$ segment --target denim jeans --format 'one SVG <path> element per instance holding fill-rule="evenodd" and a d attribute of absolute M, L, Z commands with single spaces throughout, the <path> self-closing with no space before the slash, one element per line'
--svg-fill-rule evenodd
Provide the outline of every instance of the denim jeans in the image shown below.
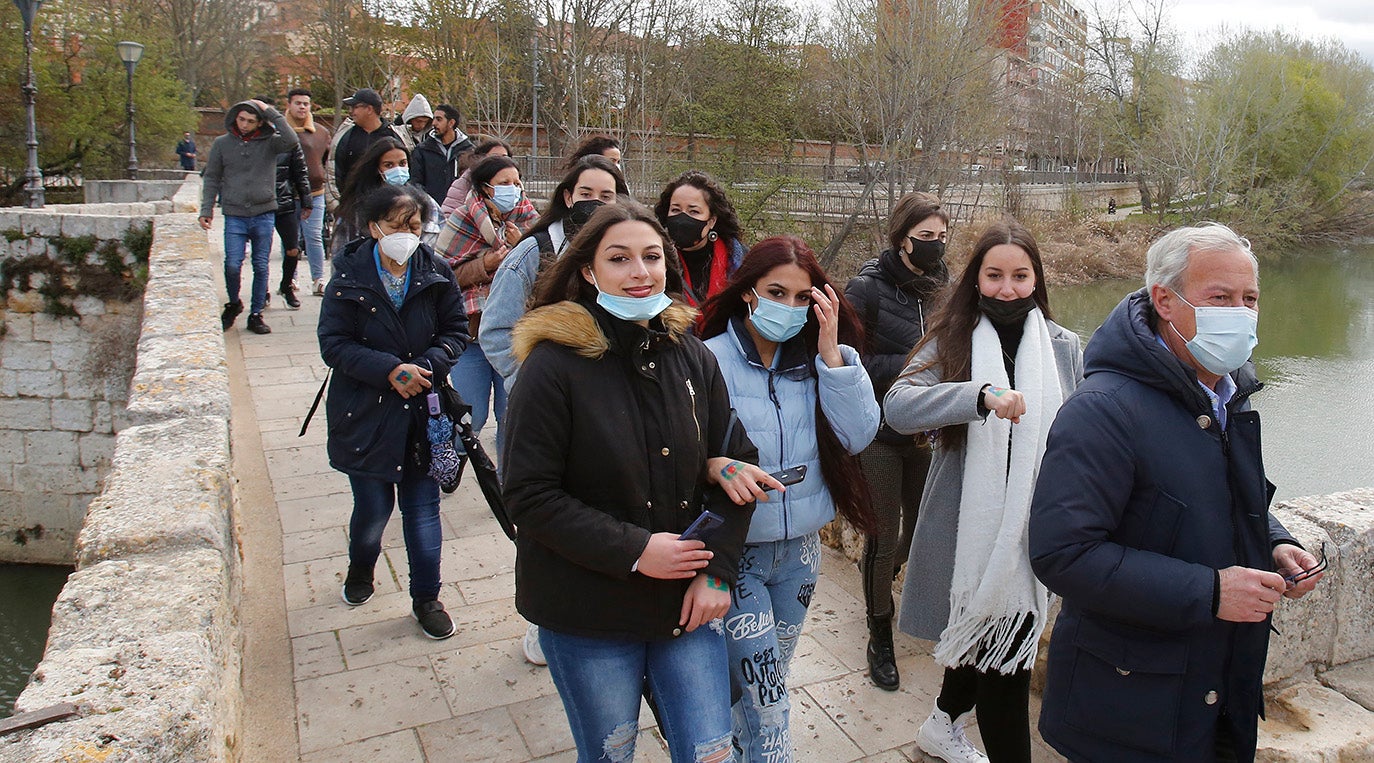
<path fill-rule="evenodd" d="M 325 277 L 324 266 L 324 250 L 322 237 L 325 208 L 324 194 L 309 197 L 312 211 L 309 217 L 301 221 L 305 252 L 309 263 L 310 275 L 312 282 Z"/>
<path fill-rule="evenodd" d="M 788 672 L 819 573 L 821 554 L 818 532 L 799 537 L 759 544 L 746 544 L 740 560 L 740 571 L 725 621 L 732 687 L 738 698 L 732 708 L 734 742 L 739 761 L 791 761 L 795 758 L 789 731 L 790 704 L 787 687 Z"/>
<path fill-rule="evenodd" d="M 228 301 L 232 303 L 240 301 L 241 270 L 247 249 L 251 242 L 252 292 L 250 314 L 260 314 L 265 306 L 268 292 L 269 266 L 273 235 L 275 230 L 275 212 L 269 212 L 251 217 L 246 217 L 226 215 L 224 219 L 224 247 L 225 253 L 224 272 Z"/>
<path fill-rule="evenodd" d="M 500 425 L 504 418 L 507 401 L 507 397 L 503 379 L 488 362 L 480 344 L 474 341 L 470 343 L 451 369 L 450 376 L 454 388 L 468 405 L 472 406 L 472 427 L 475 434 L 480 433 L 488 417 L 489 411 L 493 412 L 497 421 L 496 452 L 501 453 L 502 437 Z"/>
<path fill-rule="evenodd" d="M 658 706 L 661 729 L 674 763 L 730 761 L 730 720 L 726 646 L 717 621 L 668 641 L 646 641 L 579 637 L 540 627 L 540 643 L 567 715 L 577 749 L 579 763 L 598 761 L 616 763 L 633 760 L 641 699 L 646 679 Z"/>
<path fill-rule="evenodd" d="M 414 601 L 421 602 L 436 599 L 440 589 L 440 560 L 442 533 L 439 510 L 439 487 L 437 481 L 425 474 L 406 475 L 399 484 L 370 478 L 350 476 L 354 502 L 350 523 L 349 559 L 351 564 L 373 568 L 380 554 L 382 535 L 398 497 L 402 518 L 404 538 L 410 573 L 409 593 Z"/>

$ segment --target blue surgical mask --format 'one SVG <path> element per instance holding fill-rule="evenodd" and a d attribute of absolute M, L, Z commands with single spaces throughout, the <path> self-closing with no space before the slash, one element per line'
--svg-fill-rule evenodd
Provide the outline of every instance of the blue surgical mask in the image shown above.
<path fill-rule="evenodd" d="M 1230 307 L 1194 306 L 1174 290 L 1175 296 L 1194 309 L 1196 333 L 1192 340 L 1185 340 L 1185 345 L 1195 360 L 1212 374 L 1226 375 L 1238 369 L 1249 359 L 1254 348 L 1258 343 L 1257 332 L 1258 312 L 1251 308 L 1240 306 Z M 1170 328 L 1183 340 L 1182 336 L 1170 321 Z"/>
<path fill-rule="evenodd" d="M 382 173 L 383 179 L 389 184 L 398 186 L 406 184 L 410 178 L 408 167 L 402 166 L 397 166 L 389 169 Z"/>
<path fill-rule="evenodd" d="M 752 290 L 756 299 L 755 305 L 749 316 L 750 321 L 761 336 L 771 341 L 781 343 L 795 337 L 806 323 L 811 309 L 810 305 L 791 307 L 762 297 Z"/>
<path fill-rule="evenodd" d="M 598 292 L 596 303 L 616 317 L 628 321 L 644 321 L 652 319 L 662 313 L 673 302 L 665 291 L 640 298 L 621 295 L 611 295 L 601 290 L 593 276 L 592 281 Z"/>
<path fill-rule="evenodd" d="M 511 212 L 522 198 L 522 190 L 520 186 L 512 185 L 491 186 L 491 200 L 498 210 L 504 214 Z"/>

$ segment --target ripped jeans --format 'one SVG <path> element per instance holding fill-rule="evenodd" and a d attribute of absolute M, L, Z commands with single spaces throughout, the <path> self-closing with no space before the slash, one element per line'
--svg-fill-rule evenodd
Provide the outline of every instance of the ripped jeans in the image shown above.
<path fill-rule="evenodd" d="M 579 763 L 627 763 L 634 759 L 640 706 L 646 679 L 658 706 L 662 735 L 668 744 L 672 763 L 726 763 L 733 760 L 730 748 L 730 694 L 725 643 L 717 621 L 670 640 L 652 641 L 579 637 L 539 627 L 540 643 L 567 716 L 577 748 Z"/>
<path fill-rule="evenodd" d="M 740 561 L 740 570 L 725 623 L 732 689 L 737 699 L 732 708 L 735 751 L 740 763 L 789 763 L 795 759 L 789 731 L 790 703 L 786 686 L 789 668 L 819 573 L 821 553 L 818 533 L 814 532 L 801 537 L 757 544 L 746 544 Z"/>

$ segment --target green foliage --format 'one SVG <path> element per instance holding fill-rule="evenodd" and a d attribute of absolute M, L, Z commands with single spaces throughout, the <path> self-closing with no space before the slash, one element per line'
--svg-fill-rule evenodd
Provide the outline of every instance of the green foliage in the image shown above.
<path fill-rule="evenodd" d="M 127 165 L 126 73 L 113 45 L 129 31 L 123 22 L 75 2 L 45 2 L 38 15 L 34 44 L 34 68 L 38 91 L 36 107 L 40 166 L 45 176 L 79 173 L 86 178 L 122 177 Z M 167 57 L 164 42 L 154 38 L 141 39 L 147 47 L 133 79 L 137 149 L 142 165 L 170 165 L 174 159 L 173 147 L 182 131 L 196 124 L 185 86 L 178 80 Z M 18 95 L 23 77 L 22 23 L 13 4 L 0 5 L 0 59 L 11 63 L 0 77 L 5 92 L 13 95 L 0 100 L 0 166 L 21 177 L 6 189 L 0 189 L 0 204 L 16 203 L 26 160 L 24 103 Z"/>
<path fill-rule="evenodd" d="M 56 238 L 49 239 L 49 246 L 56 250 L 59 257 L 65 262 L 71 265 L 78 265 L 84 263 L 88 255 L 96 250 L 97 239 L 92 233 L 83 236 L 73 237 L 60 236 Z"/>

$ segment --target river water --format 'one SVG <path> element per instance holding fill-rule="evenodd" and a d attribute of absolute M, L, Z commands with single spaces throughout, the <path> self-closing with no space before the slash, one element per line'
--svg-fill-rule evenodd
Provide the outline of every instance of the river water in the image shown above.
<path fill-rule="evenodd" d="M 13 713 L 13 703 L 27 683 L 30 674 L 43 654 L 52 606 L 72 569 L 64 567 L 0 564 L 0 719 Z"/>
<path fill-rule="evenodd" d="M 1374 244 L 1359 247 L 1308 251 L 1279 263 L 1261 263 L 1259 343 L 1254 355 L 1258 373 L 1265 386 L 1251 400 L 1261 414 L 1265 465 L 1269 479 L 1276 484 L 1278 499 L 1374 486 L 1374 410 L 1368 390 L 1374 378 Z M 1124 295 L 1140 287 L 1140 282 L 1111 281 L 1051 290 L 1051 307 L 1058 321 L 1086 340 Z"/>

